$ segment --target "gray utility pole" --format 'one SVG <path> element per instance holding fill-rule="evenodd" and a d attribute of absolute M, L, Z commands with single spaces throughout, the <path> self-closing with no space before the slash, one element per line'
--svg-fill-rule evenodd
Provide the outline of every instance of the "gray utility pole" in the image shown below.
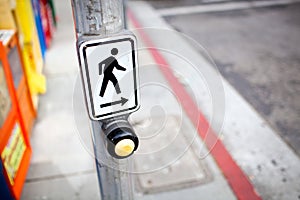
<path fill-rule="evenodd" d="M 134 72 L 133 78 L 134 92 L 137 98 L 132 100 L 128 97 L 121 96 L 121 102 L 114 99 L 108 94 L 119 95 L 126 95 L 126 87 L 121 85 L 122 93 L 119 88 L 118 77 L 114 75 L 110 72 L 111 77 L 106 80 L 105 89 L 108 83 L 112 85 L 109 81 L 113 82 L 115 88 L 118 86 L 117 90 L 118 94 L 115 94 L 115 90 L 110 89 L 101 95 L 95 92 L 99 86 L 94 86 L 95 84 L 105 80 L 104 76 L 108 74 L 108 72 L 102 72 L 102 62 L 98 63 L 99 60 L 103 60 L 100 54 L 106 51 L 111 51 L 113 55 L 121 51 L 126 48 L 125 44 L 132 42 L 130 48 L 136 45 L 133 35 L 125 31 L 124 10 L 124 4 L 122 0 L 72 0 L 72 6 L 75 24 L 77 40 L 77 47 L 81 72 L 81 76 L 88 110 L 91 122 L 93 141 L 101 198 L 104 200 L 117 200 L 134 199 L 134 194 L 133 183 L 131 174 L 133 163 L 131 156 L 138 146 L 138 139 L 127 119 L 130 113 L 136 111 L 139 106 L 137 87 L 138 83 L 137 78 L 137 63 L 136 52 L 129 56 L 130 64 L 120 68 L 129 73 L 129 69 Z M 90 72 L 99 66 L 100 73 Z M 128 42 L 118 46 L 117 41 L 125 41 Z M 88 55 L 100 55 L 99 59 L 94 57 L 89 58 Z M 135 52 L 134 48 L 127 52 Z M 119 63 L 113 56 L 114 62 Z M 103 47 L 103 44 L 112 45 Z M 110 67 L 110 63 L 106 64 Z M 117 47 L 111 48 L 115 45 Z M 103 102 L 109 100 L 109 102 Z"/>

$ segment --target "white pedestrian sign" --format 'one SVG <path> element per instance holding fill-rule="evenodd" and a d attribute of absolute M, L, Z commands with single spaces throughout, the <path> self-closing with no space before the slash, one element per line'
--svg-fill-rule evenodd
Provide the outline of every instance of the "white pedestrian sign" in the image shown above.
<path fill-rule="evenodd" d="M 100 39 L 87 41 L 80 44 L 79 51 L 81 70 L 87 105 L 89 113 L 91 119 L 96 120 L 100 120 L 121 115 L 130 113 L 136 111 L 139 107 L 138 78 L 138 67 L 136 51 L 136 40 L 134 36 L 130 35 L 123 35 Z"/>

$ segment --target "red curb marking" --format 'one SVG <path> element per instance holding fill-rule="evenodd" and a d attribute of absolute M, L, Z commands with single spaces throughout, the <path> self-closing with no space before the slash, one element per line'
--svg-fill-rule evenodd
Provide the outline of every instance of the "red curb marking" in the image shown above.
<path fill-rule="evenodd" d="M 261 200 L 261 197 L 257 193 L 249 180 L 233 159 L 221 141 L 210 127 L 208 122 L 193 100 L 187 92 L 174 75 L 172 71 L 170 66 L 164 58 L 159 52 L 156 48 L 148 48 L 153 58 L 156 62 L 160 70 L 165 77 L 169 83 L 171 87 L 177 96 L 180 102 L 190 119 L 197 128 L 198 133 L 205 143 L 208 149 L 211 149 L 211 153 L 226 179 L 236 196 L 240 200 Z M 145 32 L 141 29 L 142 27 L 132 12 L 128 9 L 128 17 L 141 36 L 144 42 L 147 46 L 154 47 L 153 43 Z"/>

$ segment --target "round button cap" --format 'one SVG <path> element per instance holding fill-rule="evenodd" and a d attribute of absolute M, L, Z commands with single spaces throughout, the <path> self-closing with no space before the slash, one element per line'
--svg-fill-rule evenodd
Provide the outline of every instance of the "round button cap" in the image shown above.
<path fill-rule="evenodd" d="M 133 151 L 135 147 L 135 145 L 133 141 L 129 139 L 124 139 L 120 141 L 115 145 L 115 151 L 116 155 L 123 157 L 130 155 Z"/>

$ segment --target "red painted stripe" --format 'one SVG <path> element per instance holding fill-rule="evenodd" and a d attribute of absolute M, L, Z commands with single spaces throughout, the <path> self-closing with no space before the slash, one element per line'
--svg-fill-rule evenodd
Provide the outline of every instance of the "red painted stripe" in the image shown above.
<path fill-rule="evenodd" d="M 212 149 L 211 153 L 219 167 L 222 171 L 228 183 L 239 200 L 261 200 L 248 178 L 235 162 L 221 141 L 210 127 L 208 122 L 196 104 L 185 89 L 180 83 L 174 75 L 168 63 L 156 48 L 150 48 L 149 50 L 153 58 L 156 62 L 159 68 L 166 79 L 175 93 L 180 102 L 188 116 L 191 120 L 197 129 L 200 136 L 204 141 L 208 149 Z M 128 10 L 128 17 L 138 31 L 145 44 L 149 47 L 154 47 L 153 43 L 146 33 L 141 29 L 142 27 L 138 21 L 130 10 Z"/>

